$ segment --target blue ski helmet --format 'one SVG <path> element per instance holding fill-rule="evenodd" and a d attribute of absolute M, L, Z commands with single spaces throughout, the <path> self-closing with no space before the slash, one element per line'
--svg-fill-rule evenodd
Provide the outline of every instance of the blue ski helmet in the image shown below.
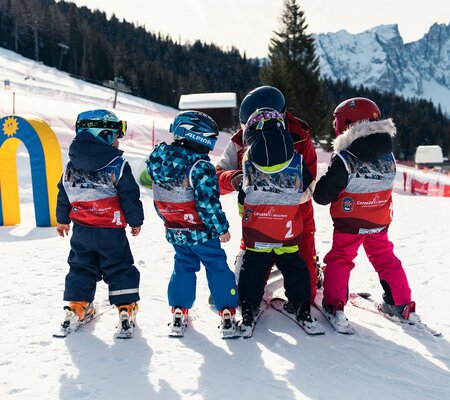
<path fill-rule="evenodd" d="M 214 120 L 206 114 L 198 111 L 189 110 L 181 112 L 176 116 L 169 130 L 173 135 L 175 140 L 190 143 L 193 150 L 202 153 L 206 153 L 211 150 L 213 150 L 219 133 L 218 128 Z"/>
<path fill-rule="evenodd" d="M 272 86 L 260 86 L 249 92 L 244 98 L 241 103 L 239 113 L 240 123 L 245 124 L 250 116 L 257 110 L 263 108 L 271 108 L 280 113 L 284 113 L 286 110 L 286 104 L 284 96 L 279 89 Z"/>
<path fill-rule="evenodd" d="M 76 130 L 77 134 L 83 131 L 87 131 L 105 144 L 112 145 L 117 138 L 121 138 L 125 135 L 126 129 L 126 121 L 120 121 L 114 113 L 104 109 L 97 109 L 93 110 L 85 111 L 78 115 L 76 123 Z"/>

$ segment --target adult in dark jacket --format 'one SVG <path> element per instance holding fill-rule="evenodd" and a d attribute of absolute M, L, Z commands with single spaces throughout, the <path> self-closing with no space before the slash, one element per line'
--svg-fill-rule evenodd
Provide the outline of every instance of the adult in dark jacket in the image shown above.
<path fill-rule="evenodd" d="M 310 130 L 309 125 L 286 110 L 286 104 L 284 96 L 277 88 L 270 86 L 261 86 L 249 92 L 242 102 L 240 108 L 240 122 L 244 126 L 250 116 L 258 109 L 268 107 L 284 114 L 286 128 L 292 136 L 295 151 L 302 155 L 306 166 L 315 182 L 317 171 L 317 156 L 309 134 Z M 231 138 L 216 167 L 221 195 L 240 190 L 239 186 L 242 180 L 242 158 L 248 146 L 243 139 L 243 129 L 239 129 Z M 316 258 L 314 213 L 311 198 L 298 206 L 303 220 L 303 232 L 299 240 L 300 254 L 307 266 L 311 284 L 311 300 L 315 299 L 318 277 L 318 268 Z M 237 273 L 240 268 L 244 247 L 243 245 L 241 251 L 236 260 Z"/>
<path fill-rule="evenodd" d="M 334 223 L 333 242 L 332 247 L 324 259 L 326 266 L 325 273 L 323 306 L 336 319 L 338 324 L 345 328 L 348 323 L 342 310 L 347 301 L 349 275 L 355 265 L 353 261 L 357 254 L 358 248 L 362 245 L 379 278 L 384 291 L 382 309 L 390 313 L 409 318 L 415 318 L 414 310 L 415 304 L 411 300 L 411 291 L 401 262 L 393 252 L 393 244 L 389 241 L 387 233 L 392 217 L 392 192 L 396 171 L 396 164 L 393 152 L 393 138 L 396 132 L 395 125 L 391 119 L 380 120 L 381 114 L 376 104 L 366 98 L 352 98 L 341 103 L 334 112 L 336 133 L 338 136 L 334 142 L 334 152 L 328 171 L 317 181 L 313 197 L 316 202 L 323 205 L 331 203 L 330 212 Z"/>
<path fill-rule="evenodd" d="M 130 167 L 126 160 L 122 158 L 123 151 L 118 149 L 118 138 L 124 135 L 124 123 L 118 120 L 116 115 L 106 110 L 93 110 L 80 113 L 77 119 L 76 136 L 69 148 L 69 161 L 58 185 L 59 189 L 56 214 L 58 234 L 63 237 L 68 234 L 71 222 L 73 222 L 73 233 L 71 239 L 71 249 L 68 260 L 70 268 L 65 281 L 64 300 L 69 302 L 69 324 L 76 324 L 94 311 L 92 305 L 96 289 L 96 283 L 103 279 L 109 286 L 109 301 L 118 307 L 121 319 L 133 325 L 139 297 L 139 272 L 135 266 L 125 231 L 127 224 L 131 225 L 131 232 L 134 237 L 139 234 L 144 218 L 139 188 L 134 178 Z"/>

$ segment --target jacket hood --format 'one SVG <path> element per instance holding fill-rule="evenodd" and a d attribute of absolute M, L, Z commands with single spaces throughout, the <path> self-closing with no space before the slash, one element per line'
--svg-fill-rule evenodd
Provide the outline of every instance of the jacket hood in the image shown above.
<path fill-rule="evenodd" d="M 154 182 L 159 184 L 164 183 L 173 182 L 193 164 L 200 159 L 209 160 L 208 156 L 204 154 L 195 153 L 179 145 L 173 143 L 169 145 L 164 142 L 155 147 L 149 157 L 147 164 L 147 170 Z"/>
<path fill-rule="evenodd" d="M 69 148 L 69 157 L 73 165 L 77 169 L 81 169 L 91 171 L 103 168 L 116 158 L 121 156 L 123 152 L 115 147 L 103 143 L 97 139 L 88 132 L 79 132 L 76 136 Z"/>
<path fill-rule="evenodd" d="M 391 118 L 378 121 L 361 121 L 351 126 L 333 141 L 333 147 L 335 151 L 342 151 L 347 149 L 358 139 L 380 134 L 387 136 L 392 144 L 392 139 L 396 133 L 396 126 Z"/>

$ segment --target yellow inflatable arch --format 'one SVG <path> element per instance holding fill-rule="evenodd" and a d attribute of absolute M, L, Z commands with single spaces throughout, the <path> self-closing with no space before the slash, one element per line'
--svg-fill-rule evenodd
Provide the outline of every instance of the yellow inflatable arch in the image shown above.
<path fill-rule="evenodd" d="M 21 141 L 29 151 L 36 224 L 42 227 L 56 225 L 56 213 L 57 185 L 62 173 L 62 158 L 59 143 L 55 134 L 47 123 L 38 117 L 29 117 L 14 115 L 9 115 L 0 119 L 0 225 L 14 225 L 20 223 L 20 207 L 16 155 L 18 147 Z"/>

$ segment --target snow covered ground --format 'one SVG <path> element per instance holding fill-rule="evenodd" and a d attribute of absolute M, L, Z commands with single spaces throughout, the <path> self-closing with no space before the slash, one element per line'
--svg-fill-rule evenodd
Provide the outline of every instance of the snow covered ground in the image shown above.
<path fill-rule="evenodd" d="M 448 304 L 450 297 L 450 202 L 449 198 L 394 195 L 394 221 L 389 233 L 409 278 L 417 310 L 424 320 L 444 333 L 440 338 L 416 334 L 377 315 L 348 306 L 346 312 L 357 332 L 354 336 L 337 335 L 320 314 L 316 315 L 328 331 L 324 336 L 310 337 L 282 315 L 270 309 L 261 318 L 253 338 L 225 341 L 219 338 L 218 329 L 219 319 L 207 304 L 208 292 L 204 271 L 198 275 L 197 301 L 191 313 L 192 323 L 183 339 L 167 338 L 167 324 L 171 318 L 165 291 L 172 270 L 173 250 L 165 240 L 163 227 L 153 208 L 150 189 L 141 188 L 146 220 L 140 236 L 129 238 L 136 264 L 141 271 L 141 298 L 136 335 L 132 340 L 113 340 L 118 313 L 107 304 L 107 288 L 104 283 L 99 283 L 96 301 L 104 312 L 102 316 L 64 340 L 51 338 L 63 318 L 62 299 L 70 240 L 58 237 L 54 228 L 35 228 L 27 151 L 20 147 L 18 157 L 22 223 L 18 226 L 0 227 L 0 302 L 4 309 L 0 324 L 0 399 L 169 399 L 190 399 L 201 400 L 239 398 L 246 399 L 357 399 L 376 400 L 385 398 L 414 400 L 450 398 L 450 316 Z M 51 123 L 60 139 L 65 160 L 77 112 L 87 108 L 107 107 L 109 92 L 79 81 L 73 83 L 78 87 L 74 95 L 62 88 L 58 94 L 45 83 L 32 90 L 23 83 L 24 78 L 18 73 L 16 91 L 27 95 L 17 113 L 38 114 Z M 166 137 L 164 132 L 176 110 L 127 96 L 126 104 L 119 104 L 117 114 L 136 126 L 134 135 L 122 143 L 125 154 L 137 172 L 150 148 L 150 131 L 153 119 L 160 139 Z M 377 277 L 361 250 L 350 283 L 350 291 L 368 291 L 377 299 L 382 295 Z M 240 224 L 234 195 L 222 196 L 222 203 L 231 224 L 232 240 L 224 245 L 231 268 L 239 246 Z M 316 206 L 316 243 L 322 259 L 331 245 L 332 227 L 327 207 Z M 8 60 L 3 59 L 4 51 L 0 51 L 0 78 L 5 64 L 15 72 L 28 61 L 8 52 Z M 47 81 L 56 84 L 72 78 L 40 65 L 33 65 L 33 70 L 48 74 Z M 6 113 L 11 92 L 0 90 L 1 107 Z M 213 155 L 214 160 L 221 153 L 228 138 L 224 133 Z M 274 279 L 268 286 L 268 293 L 280 290 L 281 281 Z M 88 101 L 80 94 L 98 90 Z"/>

